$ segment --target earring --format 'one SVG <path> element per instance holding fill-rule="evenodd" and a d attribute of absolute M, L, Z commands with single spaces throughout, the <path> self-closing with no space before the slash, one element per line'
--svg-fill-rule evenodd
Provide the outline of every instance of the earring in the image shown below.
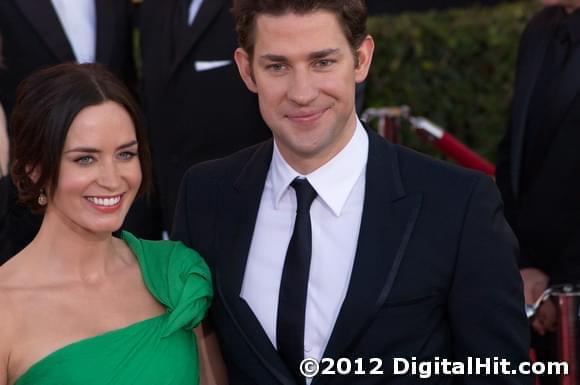
<path fill-rule="evenodd" d="M 37 201 L 40 206 L 45 206 L 47 203 L 47 197 L 44 191 L 44 189 L 41 189 L 39 194 L 38 197 Z"/>

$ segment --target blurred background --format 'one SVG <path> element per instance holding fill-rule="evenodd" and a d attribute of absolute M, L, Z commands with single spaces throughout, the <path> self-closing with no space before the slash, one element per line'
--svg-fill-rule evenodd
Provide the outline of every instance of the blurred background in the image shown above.
<path fill-rule="evenodd" d="M 368 0 L 370 14 L 369 31 L 374 36 L 376 45 L 373 65 L 365 91 L 364 108 L 406 105 L 410 106 L 412 115 L 425 117 L 442 127 L 484 157 L 493 162 L 496 158 L 497 145 L 505 129 L 512 92 L 518 42 L 526 23 L 541 6 L 538 1 L 506 1 L 490 0 L 486 1 L 444 0 L 439 1 L 421 0 Z M 404 127 L 404 122 L 400 140 L 406 145 L 439 158 L 445 157 Z"/>

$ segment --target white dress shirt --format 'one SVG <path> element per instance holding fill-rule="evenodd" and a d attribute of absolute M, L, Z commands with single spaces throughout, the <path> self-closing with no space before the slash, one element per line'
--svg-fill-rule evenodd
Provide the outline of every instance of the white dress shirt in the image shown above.
<path fill-rule="evenodd" d="M 196 17 L 203 2 L 203 0 L 193 0 L 190 5 L 188 17 L 188 21 L 189 25 L 191 25 Z"/>
<path fill-rule="evenodd" d="M 312 250 L 306 309 L 304 349 L 305 357 L 322 358 L 340 309 L 346 295 L 356 251 L 364 201 L 365 173 L 368 154 L 368 136 L 357 118 L 357 127 L 350 141 L 340 153 L 324 165 L 308 175 L 301 175 L 289 166 L 280 153 L 275 143 L 272 160 L 261 199 L 240 295 L 247 302 L 261 324 L 272 344 L 276 347 L 276 326 L 279 290 L 286 252 L 293 230 L 296 213 L 296 195 L 290 184 L 296 177 L 304 176 L 316 191 L 318 195 L 312 204 L 310 212 L 312 229 Z"/>
<path fill-rule="evenodd" d="M 96 56 L 96 17 L 95 0 L 51 0 L 60 22 L 71 45 L 77 61 L 79 63 L 95 62 Z"/>

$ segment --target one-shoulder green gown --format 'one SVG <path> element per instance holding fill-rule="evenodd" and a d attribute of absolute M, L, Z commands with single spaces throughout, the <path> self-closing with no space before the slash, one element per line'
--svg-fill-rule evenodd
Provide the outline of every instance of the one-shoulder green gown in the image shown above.
<path fill-rule="evenodd" d="M 34 364 L 16 381 L 15 385 L 191 385 L 199 384 L 199 368 L 196 341 L 192 330 L 203 318 L 212 299 L 211 279 L 208 267 L 199 255 L 179 242 L 139 240 L 125 231 L 122 236 L 137 257 L 146 286 L 151 293 L 167 310 L 163 315 L 141 321 L 126 327 L 75 342 L 52 353 Z"/>

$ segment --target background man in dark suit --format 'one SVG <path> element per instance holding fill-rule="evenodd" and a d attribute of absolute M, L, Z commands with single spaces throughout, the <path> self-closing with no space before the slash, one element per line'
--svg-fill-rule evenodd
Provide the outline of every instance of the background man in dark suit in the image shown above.
<path fill-rule="evenodd" d="M 218 334 L 231 384 L 264 385 L 306 383 L 298 368 L 303 358 L 346 357 L 352 361 L 361 357 L 363 370 L 370 371 L 372 357 L 382 358 L 384 375 L 319 375 L 312 384 L 417 384 L 418 376 L 393 376 L 393 356 L 432 362 L 437 357 L 466 362 L 467 357 L 501 357 L 515 363 L 526 360 L 528 337 L 521 284 L 516 265 L 516 241 L 502 215 L 500 198 L 490 178 L 445 164 L 389 143 L 363 128 L 354 111 L 355 84 L 366 79 L 375 43 L 366 32 L 366 10 L 363 1 L 343 0 L 240 0 L 233 2 L 241 48 L 236 49 L 235 59 L 246 86 L 258 95 L 261 113 L 275 138 L 221 159 L 190 168 L 183 181 L 172 235 L 201 252 L 212 268 L 216 294 L 211 316 Z M 424 381 L 433 384 L 528 384 L 531 379 L 516 376 L 462 377 L 436 376 Z"/>
<path fill-rule="evenodd" d="M 516 75 L 515 91 L 506 132 L 498 150 L 497 183 L 505 202 L 506 217 L 520 241 L 521 255 L 519 263 L 523 279 L 526 302 L 532 304 L 551 283 L 580 282 L 580 152 L 577 148 L 580 138 L 580 0 L 546 0 L 546 7 L 531 20 L 521 38 Z M 540 335 L 555 328 L 555 312 L 547 305 L 540 309 L 533 323 L 534 328 Z"/>
<path fill-rule="evenodd" d="M 245 88 L 233 64 L 233 52 L 237 46 L 233 19 L 230 12 L 231 0 L 145 0 L 141 7 L 141 46 L 143 58 L 143 102 L 150 129 L 155 181 L 161 212 L 154 205 L 143 212 L 130 215 L 128 226 L 143 236 L 158 237 L 160 230 L 170 230 L 180 181 L 187 168 L 196 163 L 228 155 L 240 149 L 267 139 L 270 135 L 259 114 L 256 97 Z M 148 214 L 143 217 L 137 214 Z"/>
<path fill-rule="evenodd" d="M 135 82 L 131 43 L 131 2 L 126 0 L 3 0 L 0 3 L 0 35 L 2 39 L 2 67 L 0 67 L 0 101 L 9 119 L 15 97 L 15 90 L 20 81 L 39 68 L 71 61 L 103 63 L 110 70 L 130 85 Z M 0 194 L 4 195 L 0 209 L 0 264 L 19 251 L 32 240 L 40 224 L 39 218 L 30 214 L 27 209 L 16 204 L 16 191 L 8 177 L 0 182 Z"/>

